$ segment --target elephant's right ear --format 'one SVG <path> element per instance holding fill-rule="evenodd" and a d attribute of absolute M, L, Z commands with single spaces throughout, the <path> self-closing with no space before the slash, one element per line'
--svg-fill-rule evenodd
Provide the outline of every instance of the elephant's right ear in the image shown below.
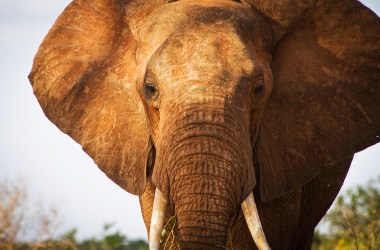
<path fill-rule="evenodd" d="M 102 171 L 117 184 L 129 192 L 135 194 L 142 194 L 145 188 L 147 150 L 149 137 L 143 107 L 135 87 L 135 51 L 136 43 L 128 26 L 124 24 L 125 5 L 124 1 L 90 0 L 74 0 L 64 11 L 58 19 L 44 40 L 34 60 L 33 68 L 29 78 L 37 98 L 47 117 L 61 130 L 82 145 L 83 149 L 91 156 Z"/>
<path fill-rule="evenodd" d="M 282 0 L 283 6 L 277 3 L 265 13 L 288 28 L 279 27 L 275 30 L 286 30 L 285 35 L 278 42 L 275 49 L 271 66 L 273 74 L 273 90 L 268 102 L 262 122 L 258 147 L 261 173 L 261 193 L 264 201 L 270 200 L 302 186 L 327 169 L 340 166 L 358 152 L 380 141 L 380 19 L 358 1 L 350 0 L 335 0 L 317 1 L 318 4 L 308 11 L 300 8 L 307 3 L 311 4 L 315 1 Z M 282 13 L 281 18 L 277 18 L 277 13 Z"/>

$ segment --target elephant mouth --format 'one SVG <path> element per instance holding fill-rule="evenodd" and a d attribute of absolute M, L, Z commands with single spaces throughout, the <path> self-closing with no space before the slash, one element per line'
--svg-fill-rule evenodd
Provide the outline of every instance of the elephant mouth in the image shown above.
<path fill-rule="evenodd" d="M 269 250 L 270 248 L 267 242 L 261 223 L 257 209 L 255 200 L 252 191 L 245 200 L 241 203 L 241 207 L 247 224 L 252 237 L 258 249 L 263 250 Z M 156 188 L 154 201 L 151 222 L 149 238 L 149 245 L 151 250 L 160 250 L 161 233 L 164 225 L 166 206 L 167 207 L 168 203 L 160 190 Z"/>

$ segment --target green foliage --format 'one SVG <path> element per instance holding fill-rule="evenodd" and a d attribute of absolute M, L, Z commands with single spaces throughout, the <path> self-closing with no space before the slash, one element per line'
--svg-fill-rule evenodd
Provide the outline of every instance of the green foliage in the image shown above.
<path fill-rule="evenodd" d="M 105 224 L 104 227 L 104 235 L 100 242 L 101 248 L 101 249 L 108 250 L 121 250 L 125 249 L 126 243 L 126 237 L 123 235 L 118 231 L 111 233 L 110 230 L 113 226 L 113 224 Z"/>
<path fill-rule="evenodd" d="M 77 229 L 71 229 L 71 230 L 65 233 L 61 236 L 61 240 L 66 241 L 72 242 L 72 243 L 76 244 L 76 239 Z"/>
<path fill-rule="evenodd" d="M 141 240 L 131 241 L 126 239 L 127 237 L 117 230 L 113 232 L 114 223 L 108 223 L 104 225 L 102 235 L 99 239 L 94 237 L 80 241 L 76 240 L 76 230 L 74 229 L 63 235 L 61 239 L 64 243 L 68 241 L 72 244 L 66 244 L 66 247 L 59 249 L 66 250 L 148 250 L 148 245 L 145 241 Z"/>
<path fill-rule="evenodd" d="M 131 241 L 118 230 L 113 230 L 115 224 L 111 223 L 105 224 L 100 238 L 92 237 L 88 239 L 80 240 L 77 239 L 77 230 L 73 229 L 57 237 L 58 221 L 56 209 L 45 210 L 44 207 L 35 205 L 28 200 L 28 189 L 23 181 L 11 181 L 0 179 L 0 250 L 6 249 L 9 250 L 96 250 L 148 250 L 148 244 L 142 240 Z M 24 235 L 28 233 L 30 240 L 26 241 Z"/>
<path fill-rule="evenodd" d="M 328 225 L 329 229 L 328 234 L 316 230 L 313 243 L 313 249 L 317 250 L 332 249 L 342 250 L 361 249 L 369 250 L 374 249 L 380 249 L 380 175 L 376 180 L 372 180 L 364 187 L 360 186 L 356 188 L 348 190 L 344 195 L 338 197 L 338 198 L 330 212 L 325 216 L 324 221 Z"/>
<path fill-rule="evenodd" d="M 118 231 L 110 231 L 114 224 L 106 224 L 103 229 L 102 237 L 98 238 L 92 237 L 88 239 L 81 240 L 81 241 L 77 239 L 77 230 L 73 229 L 65 233 L 59 237 L 55 240 L 51 239 L 41 242 L 17 242 L 9 248 L 4 248 L 4 249 L 17 250 L 53 250 L 51 249 L 60 250 L 148 250 L 149 248 L 147 242 L 140 240 L 127 240 L 127 237 Z M 0 249 L 3 249 L 1 246 Z"/>

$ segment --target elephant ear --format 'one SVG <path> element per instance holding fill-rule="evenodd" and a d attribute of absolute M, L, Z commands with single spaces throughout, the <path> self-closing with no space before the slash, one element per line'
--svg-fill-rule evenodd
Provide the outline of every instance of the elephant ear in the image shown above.
<path fill-rule="evenodd" d="M 85 152 L 92 157 L 97 165 L 107 176 L 124 189 L 133 194 L 140 194 L 145 190 L 147 148 L 149 139 L 143 106 L 135 88 L 134 77 L 136 65 L 134 55 L 136 43 L 128 27 L 124 22 L 125 3 L 121 1 L 93 0 L 74 0 L 64 11 L 57 20 L 42 43 L 34 60 L 32 71 L 29 78 L 36 96 L 47 117 L 61 130 L 69 135 L 77 142 L 81 144 Z"/>
<path fill-rule="evenodd" d="M 376 15 L 357 1 L 347 0 L 328 0 L 321 3 L 287 32 L 277 44 L 273 55 L 272 68 L 274 80 L 273 91 L 267 105 L 262 122 L 258 147 L 261 177 L 261 194 L 264 202 L 280 196 L 306 183 L 327 168 L 332 167 L 357 152 L 380 141 L 380 21 Z"/>

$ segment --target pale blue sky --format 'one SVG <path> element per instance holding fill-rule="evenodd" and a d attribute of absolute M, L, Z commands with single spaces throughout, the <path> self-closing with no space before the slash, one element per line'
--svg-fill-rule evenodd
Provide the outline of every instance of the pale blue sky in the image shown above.
<path fill-rule="evenodd" d="M 100 232 L 105 222 L 116 222 L 119 229 L 131 238 L 147 238 L 145 229 L 139 207 L 138 198 L 125 192 L 113 183 L 94 165 L 92 160 L 82 151 L 81 147 L 47 120 L 33 95 L 31 87 L 27 79 L 32 63 L 33 58 L 40 43 L 58 15 L 70 1 L 66 0 L 0 0 L 0 136 L 0 178 L 7 177 L 12 179 L 20 175 L 25 178 L 33 195 L 42 197 L 45 202 L 56 204 L 65 222 L 64 228 L 78 227 L 80 237 L 86 237 L 96 235 Z M 380 143 L 356 155 L 343 189 L 359 184 L 364 184 L 370 179 L 380 174 Z M 379 15 L 380 11 L 380 0 L 362 0 Z"/>

